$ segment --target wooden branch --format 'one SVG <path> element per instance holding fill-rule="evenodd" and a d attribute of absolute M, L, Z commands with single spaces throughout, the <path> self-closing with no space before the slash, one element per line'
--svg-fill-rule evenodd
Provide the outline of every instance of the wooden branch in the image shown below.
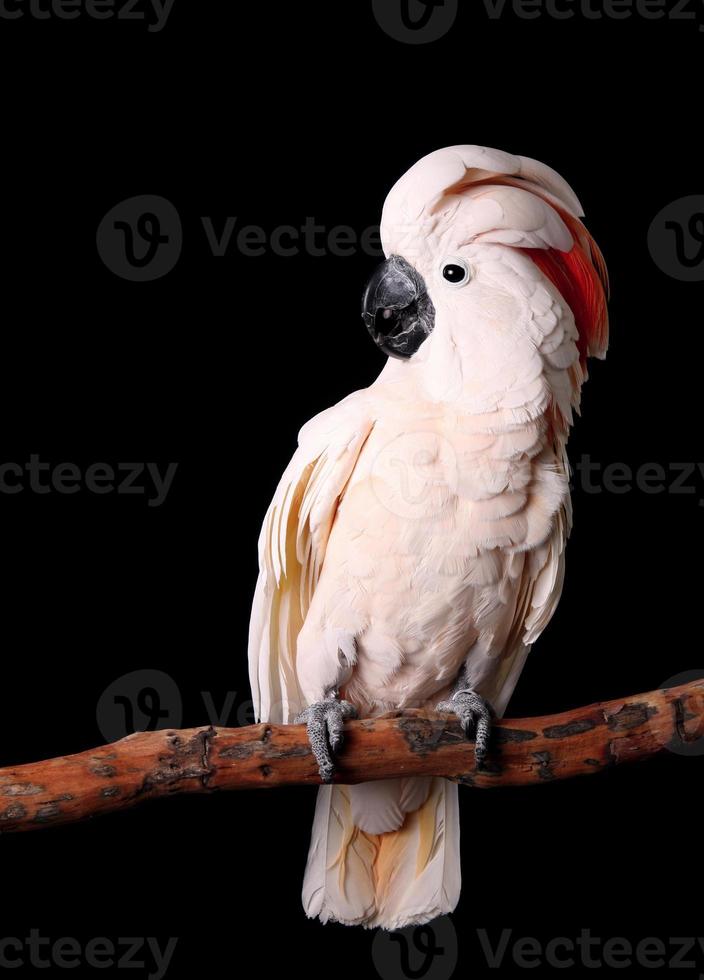
<path fill-rule="evenodd" d="M 464 737 L 456 719 L 417 711 L 347 723 L 336 782 L 351 783 L 410 775 L 440 775 L 473 787 L 523 786 L 602 771 L 614 765 L 648 758 L 667 751 L 704 750 L 704 681 L 699 679 L 683 686 L 594 705 L 551 716 L 496 722 L 490 759 L 482 770 L 475 769 L 473 747 Z M 308 746 L 305 726 L 258 725 L 235 729 L 213 728 L 137 733 L 111 745 L 69 756 L 0 770 L 0 832 L 30 830 L 67 823 L 132 806 L 144 800 L 181 793 L 194 793 L 320 783 L 317 768 Z"/>

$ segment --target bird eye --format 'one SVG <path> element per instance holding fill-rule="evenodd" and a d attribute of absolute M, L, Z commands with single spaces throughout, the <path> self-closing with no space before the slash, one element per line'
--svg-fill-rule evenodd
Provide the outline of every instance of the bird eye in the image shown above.
<path fill-rule="evenodd" d="M 442 276 L 447 283 L 453 286 L 460 286 L 466 283 L 470 277 L 469 269 L 464 261 L 459 259 L 448 262 L 445 262 L 442 267 Z"/>

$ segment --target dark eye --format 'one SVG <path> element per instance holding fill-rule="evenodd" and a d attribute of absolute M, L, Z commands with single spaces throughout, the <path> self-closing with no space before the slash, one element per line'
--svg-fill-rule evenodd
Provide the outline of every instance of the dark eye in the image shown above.
<path fill-rule="evenodd" d="M 464 284 L 469 279 L 469 270 L 466 265 L 455 262 L 451 262 L 444 265 L 442 271 L 443 278 L 450 284 L 456 286 Z"/>

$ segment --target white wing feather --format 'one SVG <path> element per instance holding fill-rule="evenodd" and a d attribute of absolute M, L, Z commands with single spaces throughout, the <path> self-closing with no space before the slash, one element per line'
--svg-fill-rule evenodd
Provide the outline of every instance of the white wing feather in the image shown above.
<path fill-rule="evenodd" d="M 249 669 L 256 718 L 281 724 L 290 722 L 304 706 L 295 670 L 297 639 L 319 577 L 330 532 L 340 498 L 349 479 L 360 451 L 373 425 L 367 415 L 365 392 L 357 392 L 311 420 L 299 433 L 299 446 L 280 482 L 263 524 L 259 540 L 260 573 L 254 597 L 249 636 Z"/>

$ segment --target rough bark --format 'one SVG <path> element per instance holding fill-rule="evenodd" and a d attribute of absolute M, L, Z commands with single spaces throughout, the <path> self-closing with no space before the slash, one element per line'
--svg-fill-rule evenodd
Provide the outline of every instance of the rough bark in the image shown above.
<path fill-rule="evenodd" d="M 473 749 L 453 717 L 413 712 L 347 723 L 336 782 L 351 783 L 415 774 L 444 776 L 473 787 L 523 786 L 599 772 L 616 765 L 645 759 L 669 751 L 704 755 L 704 678 L 682 686 L 593 705 L 555 715 L 496 722 L 490 758 L 480 771 L 475 766 Z M 198 793 L 320 783 L 317 768 L 308 746 L 305 726 L 257 725 L 235 729 L 209 727 L 139 733 L 112 744 L 70 756 L 0 770 L 0 832 L 29 830 L 78 821 L 99 814 L 124 809 L 148 799 L 182 793 Z"/>

